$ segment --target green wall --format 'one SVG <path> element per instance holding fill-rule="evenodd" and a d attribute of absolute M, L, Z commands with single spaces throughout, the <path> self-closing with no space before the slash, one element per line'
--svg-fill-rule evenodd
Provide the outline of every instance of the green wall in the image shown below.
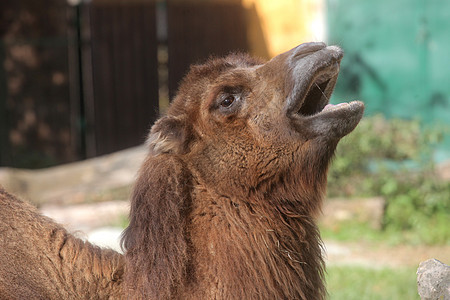
<path fill-rule="evenodd" d="M 419 118 L 427 124 L 440 124 L 450 128 L 450 0 L 327 0 L 328 43 L 342 46 L 346 54 L 342 63 L 342 69 L 333 102 L 361 99 L 366 103 L 366 114 L 383 113 L 386 117 Z M 442 150 L 450 153 L 450 139 L 447 135 L 447 141 Z"/>

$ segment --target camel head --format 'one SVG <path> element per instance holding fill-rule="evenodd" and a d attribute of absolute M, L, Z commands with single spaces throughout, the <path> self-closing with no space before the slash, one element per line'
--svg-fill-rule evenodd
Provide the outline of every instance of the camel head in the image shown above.
<path fill-rule="evenodd" d="M 339 140 L 354 129 L 363 115 L 364 106 L 362 102 L 356 101 L 334 105 L 328 103 L 337 79 L 343 52 L 338 46 L 327 46 L 322 43 L 307 43 L 298 46 L 264 63 L 245 55 L 233 54 L 221 59 L 212 59 L 202 65 L 193 66 L 181 84 L 178 93 L 166 115 L 153 126 L 148 141 L 153 155 L 171 154 L 185 158 L 205 184 L 223 194 L 240 190 L 244 192 L 266 186 L 270 186 L 272 182 L 280 180 L 280 176 L 299 178 L 294 184 L 301 190 L 310 190 L 311 194 L 323 193 L 328 165 Z"/>

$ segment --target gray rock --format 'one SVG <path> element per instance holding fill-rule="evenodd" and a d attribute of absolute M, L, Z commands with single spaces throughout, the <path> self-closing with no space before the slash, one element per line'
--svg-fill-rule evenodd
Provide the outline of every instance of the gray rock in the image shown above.
<path fill-rule="evenodd" d="M 418 292 L 422 300 L 435 300 L 439 299 L 446 300 L 450 300 L 450 266 L 447 265 L 435 259 L 430 259 L 421 263 L 417 271 L 417 275 Z"/>

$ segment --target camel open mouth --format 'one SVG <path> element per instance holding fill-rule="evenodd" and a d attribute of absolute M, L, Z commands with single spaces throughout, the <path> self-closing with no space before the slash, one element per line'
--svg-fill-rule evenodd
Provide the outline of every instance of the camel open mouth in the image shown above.
<path fill-rule="evenodd" d="M 330 104 L 329 101 L 334 89 L 338 76 L 340 68 L 340 62 L 343 56 L 342 50 L 336 46 L 329 46 L 329 47 L 318 45 L 321 47 L 307 59 L 315 62 L 315 67 L 311 68 L 311 73 L 307 76 L 302 78 L 296 79 L 298 88 L 294 88 L 290 97 L 287 102 L 288 111 L 291 116 L 298 117 L 312 117 L 318 115 L 336 113 L 341 110 L 351 113 L 352 111 L 357 112 L 364 107 L 363 103 L 358 101 L 347 102 L 336 104 Z M 302 65 L 301 59 L 298 64 Z M 293 76 L 296 76 L 295 71 Z"/>
<path fill-rule="evenodd" d="M 340 67 L 340 62 L 343 56 L 343 50 L 336 46 L 327 46 L 322 43 L 310 43 L 312 44 L 301 45 L 294 50 L 291 56 L 291 59 L 287 62 L 291 69 L 289 82 L 293 83 L 291 91 L 286 102 L 287 113 L 292 117 L 301 116 L 306 117 L 315 115 L 321 112 L 326 107 L 328 103 L 336 83 Z"/>
<path fill-rule="evenodd" d="M 320 112 L 328 105 L 334 86 L 334 78 L 329 78 L 327 79 L 321 79 L 313 81 L 309 89 L 306 94 L 297 101 L 302 104 L 297 112 L 298 115 L 305 116 L 309 116 L 314 115 Z"/>
<path fill-rule="evenodd" d="M 339 69 L 338 68 L 334 75 L 330 77 L 324 76 L 319 77 L 319 79 L 314 80 L 311 85 L 305 96 L 303 96 L 298 102 L 302 104 L 296 114 L 300 116 L 313 116 L 322 113 L 331 113 L 336 112 L 341 109 L 355 109 L 363 105 L 360 101 L 345 102 L 336 104 L 330 104 L 329 101 L 333 91 L 337 78 L 337 74 Z"/>
<path fill-rule="evenodd" d="M 290 73 L 287 81 L 287 85 L 290 89 L 285 105 L 287 116 L 293 121 L 293 125 L 297 132 L 302 132 L 309 137 L 320 136 L 325 136 L 332 139 L 339 138 L 349 133 L 355 128 L 362 116 L 364 111 L 364 104 L 359 101 L 354 101 L 347 103 L 329 104 L 329 100 L 335 87 L 340 67 L 340 62 L 343 57 L 343 51 L 337 46 L 327 46 L 321 43 L 313 43 L 311 44 L 301 45 L 291 51 L 290 59 L 287 60 L 287 65 L 290 69 Z"/>

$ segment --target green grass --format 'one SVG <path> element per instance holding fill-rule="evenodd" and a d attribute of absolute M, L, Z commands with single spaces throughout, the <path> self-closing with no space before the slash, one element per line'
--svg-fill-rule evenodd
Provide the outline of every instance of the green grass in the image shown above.
<path fill-rule="evenodd" d="M 448 224 L 448 218 L 437 214 L 433 220 L 430 220 L 422 226 L 418 226 L 413 230 L 401 230 L 396 228 L 390 227 L 383 230 L 377 230 L 372 228 L 367 224 L 354 221 L 349 221 L 337 223 L 332 227 L 325 226 L 321 223 L 319 226 L 322 238 L 326 240 L 334 240 L 346 242 L 356 241 L 373 242 L 378 242 L 390 245 L 408 244 L 411 245 L 450 245 L 450 230 Z"/>
<path fill-rule="evenodd" d="M 355 221 L 346 221 L 344 222 L 336 222 L 332 227 L 319 224 L 319 226 L 322 238 L 326 240 L 334 240 L 347 242 L 352 241 L 380 242 L 383 241 L 390 240 L 386 238 L 386 233 L 382 231 L 371 228 L 368 224 L 362 223 Z"/>
<path fill-rule="evenodd" d="M 420 300 L 417 290 L 416 279 L 416 270 L 411 268 L 406 268 L 392 269 L 388 268 L 378 269 L 370 269 L 362 267 L 350 266 L 329 266 L 327 269 L 327 286 L 329 295 L 328 299 L 333 300 L 380 300 L 384 299 L 389 300 L 393 299 L 400 300 L 413 300 L 415 299 Z"/>

